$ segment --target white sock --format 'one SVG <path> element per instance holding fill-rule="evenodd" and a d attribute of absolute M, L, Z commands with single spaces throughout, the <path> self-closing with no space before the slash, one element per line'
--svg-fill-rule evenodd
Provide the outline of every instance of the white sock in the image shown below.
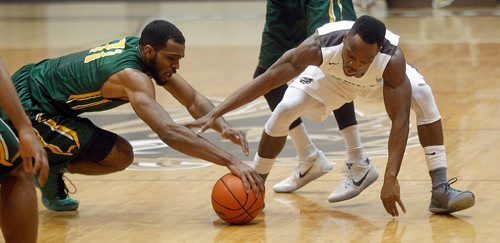
<path fill-rule="evenodd" d="M 425 157 L 427 162 L 429 171 L 432 171 L 439 168 L 445 168 L 447 167 L 446 158 L 445 145 L 434 145 L 432 146 L 428 146 L 423 148 L 425 153 Z"/>
<path fill-rule="evenodd" d="M 270 159 L 268 158 L 263 158 L 258 155 L 258 153 L 256 153 L 254 159 L 254 167 L 258 174 L 269 174 L 270 171 L 274 163 L 275 159 L 275 158 Z"/>
<path fill-rule="evenodd" d="M 365 159 L 367 157 L 361 142 L 361 137 L 360 139 L 359 131 L 357 125 L 353 125 L 348 127 L 341 130 L 340 132 L 344 139 L 344 141 L 346 148 L 348 158 L 347 161 L 356 161 L 354 162 L 360 165 L 366 165 Z"/>
<path fill-rule="evenodd" d="M 316 154 L 317 149 L 316 147 L 310 138 L 305 127 L 303 123 L 300 124 L 300 125 L 296 127 L 289 131 L 289 135 L 293 143 L 297 153 L 299 161 L 307 161 L 308 159 Z"/>

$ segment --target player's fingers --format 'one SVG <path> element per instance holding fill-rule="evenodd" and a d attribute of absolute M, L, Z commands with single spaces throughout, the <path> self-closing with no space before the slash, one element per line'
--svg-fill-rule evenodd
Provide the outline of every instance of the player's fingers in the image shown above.
<path fill-rule="evenodd" d="M 241 176 L 241 178 L 243 182 L 244 188 L 246 193 L 249 193 L 251 189 L 250 183 L 249 182 L 247 178 L 245 173 L 242 173 Z"/>
<path fill-rule="evenodd" d="M 259 187 L 258 187 L 254 177 L 253 178 L 252 174 L 249 174 L 248 176 L 248 180 L 250 184 L 253 191 L 255 197 L 259 197 L 258 196 L 260 192 L 260 191 Z"/>
<path fill-rule="evenodd" d="M 32 173 L 33 169 L 33 164 L 32 166 L 33 160 L 33 158 L 31 157 L 25 157 L 27 158 L 23 158 L 23 168 L 25 172 L 29 174 Z"/>
<path fill-rule="evenodd" d="M 395 204 L 388 201 L 384 200 L 383 203 L 384 207 L 389 214 L 394 217 L 395 215 L 396 217 L 396 213 L 394 211 L 394 205 L 392 204 Z"/>
<path fill-rule="evenodd" d="M 200 129 L 199 129 L 195 132 L 199 135 L 203 134 L 209 127 L 205 125 L 203 126 L 201 126 Z"/>
<path fill-rule="evenodd" d="M 196 126 L 196 124 L 192 122 L 187 122 L 189 123 L 183 123 L 182 125 L 188 128 L 195 128 L 199 126 Z"/>
<path fill-rule="evenodd" d="M 406 214 L 406 208 L 401 199 L 399 197 L 397 201 L 403 212 L 404 213 Z"/>
<path fill-rule="evenodd" d="M 240 141 L 240 143 L 242 147 L 243 151 L 246 157 L 247 156 L 249 155 L 249 151 L 248 142 L 246 138 L 246 133 L 244 132 L 240 132 L 240 137 L 239 135 Z"/>
<path fill-rule="evenodd" d="M 398 217 L 399 216 L 399 212 L 397 207 L 395 203 L 394 202 L 393 209 L 393 215 L 394 217 Z"/>
<path fill-rule="evenodd" d="M 390 210 L 388 206 L 387 206 L 385 202 L 383 202 L 384 210 L 385 208 L 386 212 L 392 215 Z"/>
<path fill-rule="evenodd" d="M 45 156 L 43 156 L 41 162 L 41 169 L 39 173 L 39 182 L 42 187 L 45 185 L 48 178 L 48 176 L 50 168 L 48 160 L 49 159 Z"/>
<path fill-rule="evenodd" d="M 264 181 L 260 175 L 256 172 L 255 173 L 254 171 L 253 176 L 255 179 L 257 184 L 258 184 L 260 192 L 264 195 L 265 194 L 265 190 Z"/>

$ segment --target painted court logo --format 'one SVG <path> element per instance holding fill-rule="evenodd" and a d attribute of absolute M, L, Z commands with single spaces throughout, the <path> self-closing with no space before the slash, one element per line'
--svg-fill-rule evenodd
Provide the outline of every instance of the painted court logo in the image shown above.
<path fill-rule="evenodd" d="M 113 131 L 131 142 L 135 155 L 134 163 L 127 169 L 132 170 L 174 170 L 212 166 L 212 163 L 185 155 L 167 146 L 153 133 L 149 127 L 132 112 L 126 113 L 95 113 L 87 116 L 97 125 L 107 130 Z M 270 111 L 264 99 L 259 99 L 224 116 L 232 126 L 246 132 L 251 153 L 249 157 L 245 157 L 240 147 L 222 139 L 219 133 L 212 130 L 206 131 L 203 136 L 218 146 L 246 162 L 251 163 L 258 146 L 265 122 L 270 117 Z M 367 153 L 372 158 L 387 156 L 387 146 L 391 123 L 385 112 L 372 115 L 365 115 L 357 110 L 358 127 Z M 323 151 L 328 158 L 333 161 L 344 161 L 346 157 L 345 147 L 343 139 L 338 130 L 335 120 L 333 116 L 320 124 L 313 123 L 303 119 L 310 136 L 318 148 Z M 296 164 L 294 147 L 291 141 L 288 142 L 276 161 L 275 166 Z M 169 110 L 170 115 L 178 124 L 193 120 L 185 110 Z M 410 131 L 407 147 L 419 146 L 416 132 Z M 210 98 L 214 104 L 219 103 L 221 99 Z"/>

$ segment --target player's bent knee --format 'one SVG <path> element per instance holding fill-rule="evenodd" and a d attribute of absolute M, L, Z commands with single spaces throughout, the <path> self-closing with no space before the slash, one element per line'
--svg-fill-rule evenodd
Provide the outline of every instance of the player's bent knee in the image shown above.
<path fill-rule="evenodd" d="M 278 107 L 271 115 L 271 116 L 266 123 L 264 129 L 266 133 L 267 134 L 273 137 L 279 137 L 286 136 L 288 133 L 289 127 L 292 122 L 298 117 L 293 116 L 294 112 L 291 111 L 293 110 L 280 108 L 282 106 L 278 106 Z"/>
<path fill-rule="evenodd" d="M 32 182 L 33 177 L 25 171 L 22 164 L 20 164 L 14 169 L 6 179 L 2 181 L 2 185 L 6 184 L 6 182 L 11 182 L 15 184 L 18 183 L 27 183 L 30 185 L 32 185 L 33 181 Z"/>
<path fill-rule="evenodd" d="M 85 149 L 79 156 L 80 159 L 87 160 L 106 165 L 110 169 L 114 171 L 121 171 L 128 167 L 133 161 L 133 149 L 131 144 L 124 138 L 112 132 L 97 128 L 94 135 Z"/>
<path fill-rule="evenodd" d="M 124 170 L 133 163 L 134 157 L 133 148 L 131 144 L 125 139 L 119 136 L 118 136 L 116 140 L 115 146 L 113 149 L 115 153 L 113 167 L 118 171 Z"/>
<path fill-rule="evenodd" d="M 426 81 L 421 81 L 423 82 L 418 82 L 412 86 L 412 109 L 416 112 L 417 125 L 423 125 L 432 123 L 438 121 L 441 117 L 434 98 L 431 87 L 424 82 Z"/>

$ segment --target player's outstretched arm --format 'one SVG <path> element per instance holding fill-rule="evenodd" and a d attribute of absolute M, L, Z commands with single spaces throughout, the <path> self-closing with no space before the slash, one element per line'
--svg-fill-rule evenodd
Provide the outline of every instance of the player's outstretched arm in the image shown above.
<path fill-rule="evenodd" d="M 153 84 L 147 75 L 139 71 L 132 69 L 126 69 L 116 74 L 132 107 L 137 115 L 157 134 L 162 141 L 172 148 L 187 155 L 205 160 L 220 165 L 226 166 L 234 174 L 242 178 L 247 191 L 253 189 L 254 193 L 257 194 L 264 189 L 264 183 L 254 169 L 240 161 L 239 159 L 218 147 L 194 132 L 190 129 L 174 122 L 169 115 L 163 108 L 154 98 L 154 89 Z"/>
<path fill-rule="evenodd" d="M 0 59 L 0 85 L 4 91 L 0 97 L 0 105 L 16 128 L 19 141 L 19 151 L 23 161 L 24 170 L 28 173 L 39 174 L 38 178 L 40 185 L 44 185 L 47 179 L 49 167 L 46 152 L 40 144 L 32 128 L 31 123 L 26 116 L 11 80 L 6 70 L 2 61 Z"/>
<path fill-rule="evenodd" d="M 200 127 L 202 131 L 213 127 L 216 119 L 226 113 L 252 101 L 269 92 L 269 91 L 286 83 L 302 72 L 308 65 L 320 65 L 322 61 L 321 48 L 318 32 L 308 38 L 297 47 L 289 50 L 281 57 L 264 73 L 242 87 L 232 93 L 219 105 L 208 114 L 194 122 L 186 125 L 190 127 Z"/>
<path fill-rule="evenodd" d="M 196 90 L 178 74 L 174 74 L 170 79 L 163 87 L 179 101 L 186 108 L 193 118 L 199 118 L 209 113 L 215 107 L 210 100 Z M 223 138 L 231 141 L 232 143 L 240 145 L 244 153 L 248 156 L 249 152 L 246 136 L 242 131 L 232 128 L 221 115 L 215 122 L 213 129 L 219 132 Z"/>
<path fill-rule="evenodd" d="M 384 178 L 384 182 L 381 193 L 381 199 L 387 212 L 393 216 L 399 216 L 399 214 L 396 203 L 400 206 L 403 212 L 406 213 L 406 209 L 400 198 L 400 188 L 397 178 L 401 165 L 407 142 L 409 130 L 409 118 L 411 99 L 411 86 L 405 71 L 406 62 L 403 53 L 398 49 L 389 62 L 383 75 L 384 81 L 383 92 L 384 102 L 388 115 L 392 122 L 388 145 L 388 149 L 389 155 Z"/>

